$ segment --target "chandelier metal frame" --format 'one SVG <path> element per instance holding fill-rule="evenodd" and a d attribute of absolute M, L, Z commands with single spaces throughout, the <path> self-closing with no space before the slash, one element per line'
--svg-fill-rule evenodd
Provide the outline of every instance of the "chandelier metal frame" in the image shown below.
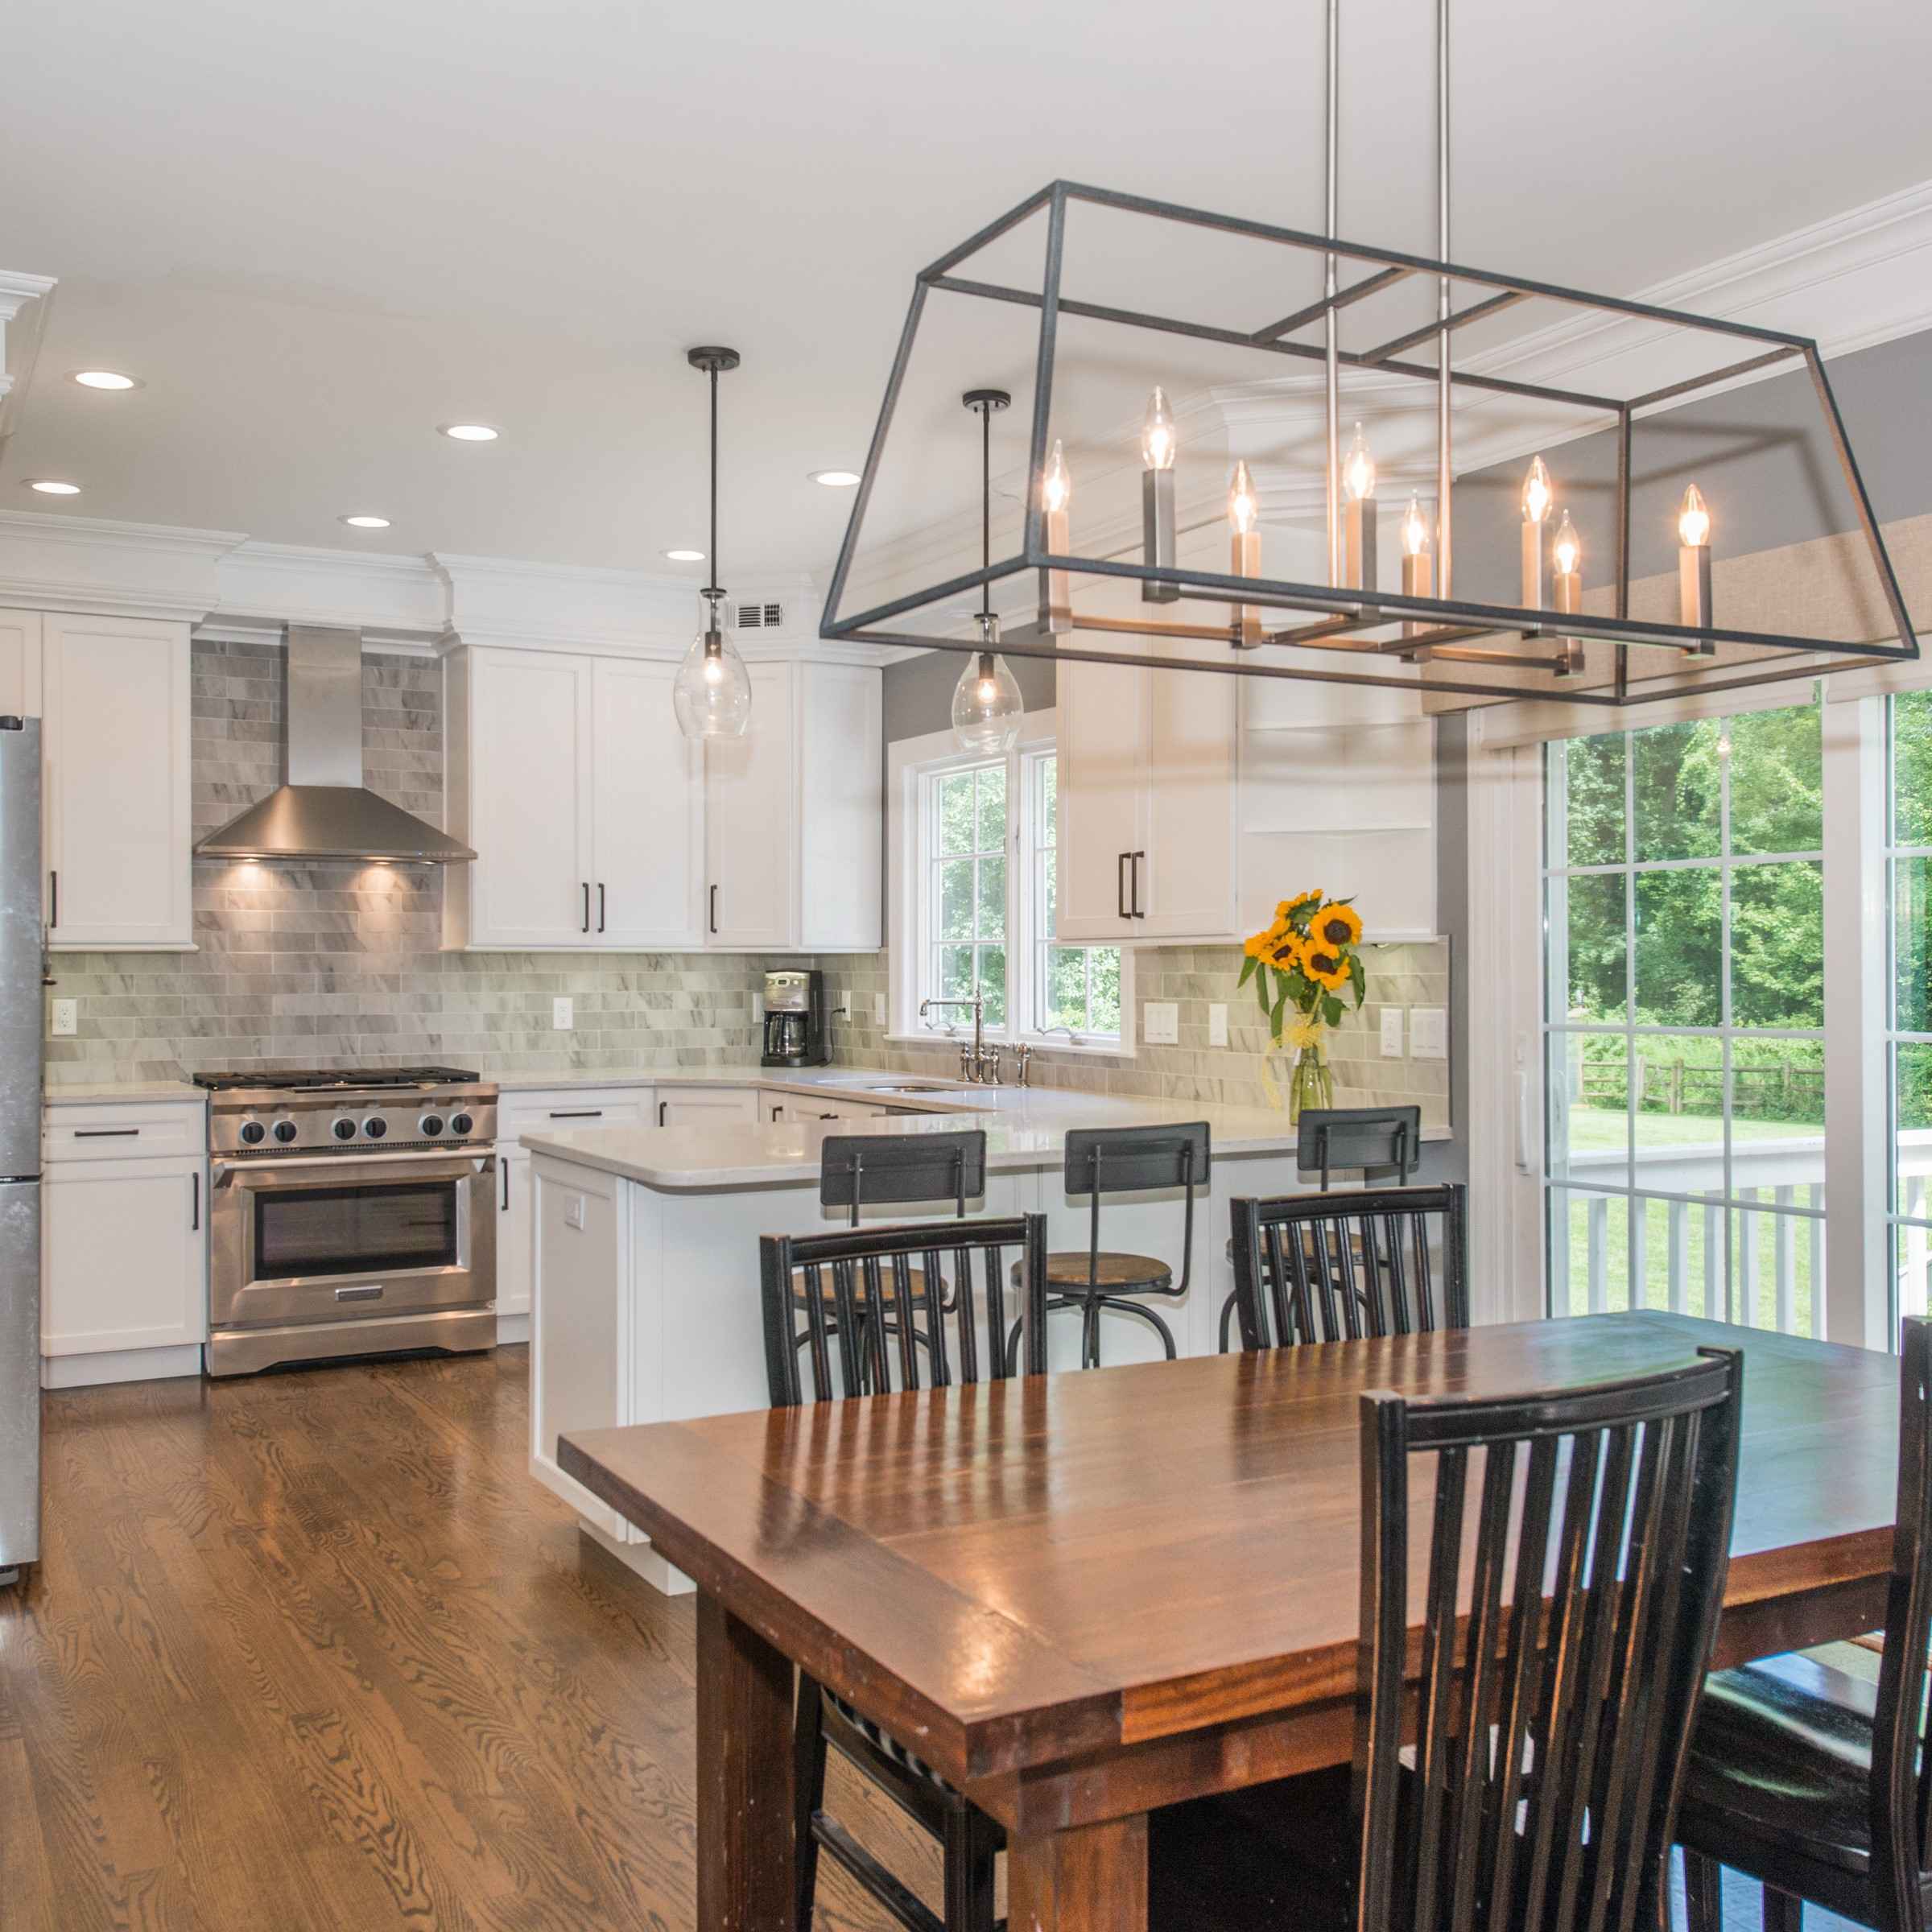
<path fill-rule="evenodd" d="M 980 649 L 977 638 L 934 636 L 894 627 L 894 621 L 1026 571 L 1039 572 L 1041 622 L 1033 638 L 1007 632 L 1000 647 L 1009 655 L 1417 691 L 1418 675 L 1341 667 L 1421 652 L 1429 663 L 1420 689 L 1507 701 L 1536 697 L 1612 708 L 1751 687 L 1857 664 L 1916 660 L 1920 653 L 1899 584 L 1815 341 L 1796 334 L 1464 266 L 1448 258 L 1447 0 L 1438 8 L 1439 257 L 1426 257 L 1344 240 L 1335 235 L 1335 8 L 1330 0 L 1327 233 L 1318 234 L 1061 180 L 1043 187 L 919 272 L 824 609 L 819 635 L 828 640 L 964 652 Z M 1059 320 L 1066 315 L 1323 365 L 1327 378 L 1330 584 L 1318 584 L 1058 552 L 1049 547 L 1039 487 L 1048 460 Z M 1629 614 L 1633 427 L 1648 413 L 1781 364 L 1808 373 L 1895 631 L 1897 641 L 1863 642 L 1633 618 Z M 1038 310 L 1039 317 L 1023 543 L 1019 553 L 846 616 L 846 585 L 929 295 L 934 291 Z M 1465 600 L 1451 594 L 1451 398 L 1459 387 L 1600 412 L 1616 436 L 1614 610 L 1599 613 Z M 1075 202 L 1253 240 L 1324 259 L 1324 294 L 1295 311 L 1244 331 L 1078 299 L 1062 287 L 1067 211 Z M 1339 378 L 1348 369 L 1425 378 L 1436 386 L 1439 594 L 1422 597 L 1341 586 Z M 1709 372 L 1622 398 L 1455 367 L 1455 332 L 1530 299 L 1727 338 L 1744 353 Z M 1071 644 L 1066 622 L 1048 628 L 1050 575 L 1117 577 L 1164 588 L 1163 602 L 1191 599 L 1232 606 L 1223 625 L 1071 615 L 1070 632 L 1226 642 L 1226 658 L 1146 654 Z M 1436 320 L 1362 351 L 1340 348 L 1337 323 L 1344 310 L 1413 277 L 1435 280 Z M 960 265 L 1044 209 L 1045 272 L 1038 290 L 960 276 Z M 1563 640 L 1605 642 L 1616 647 L 1614 682 L 1590 689 L 1484 681 L 1480 667 L 1558 671 L 1566 665 Z M 1724 644 L 1781 653 L 1776 669 L 1757 659 L 1728 672 L 1631 676 L 1633 646 L 1663 646 L 1706 657 Z M 1312 621 L 1256 633 L 1239 619 L 1241 606 L 1306 613 Z M 1335 653 L 1335 666 L 1270 662 L 1265 648 L 1283 645 Z M 1482 291 L 1458 308 L 1451 302 L 1455 283 Z M 1435 362 L 1410 361 L 1406 352 L 1434 341 Z M 1319 322 L 1322 342 L 1290 339 Z M 1372 638 L 1396 625 L 1408 634 Z"/>

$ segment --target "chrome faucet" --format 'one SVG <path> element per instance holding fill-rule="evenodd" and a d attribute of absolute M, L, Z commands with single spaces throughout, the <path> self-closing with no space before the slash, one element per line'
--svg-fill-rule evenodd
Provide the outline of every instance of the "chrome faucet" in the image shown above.
<path fill-rule="evenodd" d="M 997 1046 L 987 1046 L 983 1036 L 984 994 L 976 988 L 971 998 L 929 998 L 922 1000 L 919 1010 L 919 1018 L 925 1018 L 931 1009 L 937 1007 L 971 1007 L 973 1018 L 973 1037 L 970 1046 L 962 1045 L 960 1051 L 961 1079 L 970 1084 L 1000 1084 L 999 1051 Z"/>

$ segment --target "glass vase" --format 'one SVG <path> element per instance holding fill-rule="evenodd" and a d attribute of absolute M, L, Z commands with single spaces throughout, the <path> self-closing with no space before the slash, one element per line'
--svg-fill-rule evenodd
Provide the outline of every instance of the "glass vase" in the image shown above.
<path fill-rule="evenodd" d="M 1324 1110 L 1334 1107 L 1334 1076 L 1320 1042 L 1300 1048 L 1291 1074 L 1289 1092 L 1289 1114 L 1291 1123 L 1298 1121 L 1305 1107 Z"/>

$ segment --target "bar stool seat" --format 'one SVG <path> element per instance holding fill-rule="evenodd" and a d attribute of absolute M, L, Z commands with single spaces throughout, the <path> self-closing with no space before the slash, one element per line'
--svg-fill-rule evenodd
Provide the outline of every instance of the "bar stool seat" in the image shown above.
<path fill-rule="evenodd" d="M 1085 1291 L 1090 1285 L 1113 1292 L 1173 1294 L 1173 1271 L 1169 1265 L 1156 1257 L 1119 1251 L 1103 1251 L 1091 1257 L 1084 1250 L 1050 1253 L 1047 1261 L 1046 1282 L 1050 1294 Z M 1018 1282 L 1018 1263 L 1013 1278 Z"/>

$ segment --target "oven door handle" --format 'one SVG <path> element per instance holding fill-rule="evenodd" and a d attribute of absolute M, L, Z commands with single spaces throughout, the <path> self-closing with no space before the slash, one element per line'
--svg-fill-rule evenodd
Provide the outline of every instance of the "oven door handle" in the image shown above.
<path fill-rule="evenodd" d="M 217 1158 L 210 1164 L 218 1183 L 242 1174 L 252 1175 L 290 1170 L 308 1172 L 324 1168 L 357 1179 L 375 1177 L 405 1164 L 438 1164 L 450 1170 L 450 1179 L 489 1173 L 496 1158 L 493 1151 L 482 1150 L 473 1154 L 456 1155 L 439 1150 L 372 1155 L 334 1155 L 279 1157 L 256 1159 Z"/>

